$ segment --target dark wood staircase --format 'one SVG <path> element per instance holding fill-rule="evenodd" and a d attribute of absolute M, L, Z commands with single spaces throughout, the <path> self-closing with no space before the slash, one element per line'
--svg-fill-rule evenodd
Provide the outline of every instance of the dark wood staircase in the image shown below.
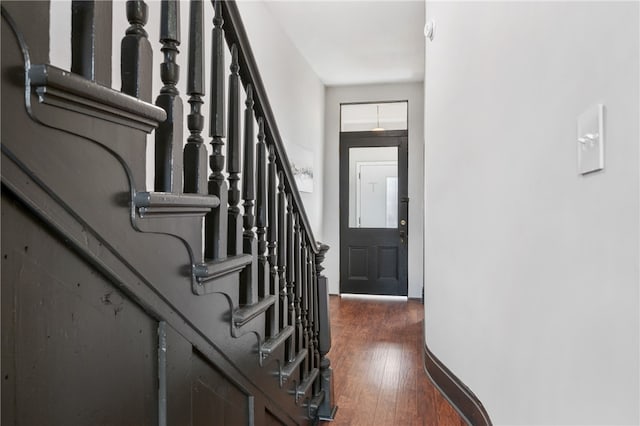
<path fill-rule="evenodd" d="M 127 1 L 128 29 L 122 40 L 122 90 L 109 89 L 111 22 L 111 5 L 101 1 L 72 1 L 72 68 L 64 71 L 49 62 L 49 1 L 2 2 L 2 424 L 242 425 L 309 424 L 334 417 L 330 361 L 325 357 L 331 347 L 326 279 L 322 274 L 324 256 L 329 247 L 315 241 L 235 2 L 189 2 L 187 90 L 189 113 L 184 127 L 182 98 L 178 90 L 179 0 L 150 4 L 161 7 L 161 91 L 151 105 L 152 52 L 145 27 L 149 6 L 143 1 Z M 206 91 L 204 66 L 204 7 L 213 7 L 210 85 Z M 151 132 L 155 139 L 155 190 L 146 190 L 146 142 Z M 210 156 L 202 132 L 209 119 Z M 201 113 L 205 100 L 210 105 L 207 118 Z M 227 45 L 231 60 L 228 70 L 224 62 Z"/>

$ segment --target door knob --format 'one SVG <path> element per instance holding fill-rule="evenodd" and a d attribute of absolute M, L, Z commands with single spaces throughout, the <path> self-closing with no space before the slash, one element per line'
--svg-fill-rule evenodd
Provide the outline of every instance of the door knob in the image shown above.
<path fill-rule="evenodd" d="M 400 221 L 400 224 L 403 226 L 407 225 L 406 224 L 406 222 L 404 219 Z"/>

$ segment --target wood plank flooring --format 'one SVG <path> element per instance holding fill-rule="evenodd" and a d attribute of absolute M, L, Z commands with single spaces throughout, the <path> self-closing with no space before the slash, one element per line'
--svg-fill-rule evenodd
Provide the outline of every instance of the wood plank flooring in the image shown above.
<path fill-rule="evenodd" d="M 332 339 L 332 348 L 328 356 L 333 369 L 335 402 L 339 408 L 334 423 L 322 422 L 327 426 L 351 425 L 408 426 L 466 426 L 465 422 L 430 382 L 424 370 L 422 356 L 423 341 L 422 334 L 423 306 L 419 301 L 348 296 L 330 296 L 330 307 Z"/>

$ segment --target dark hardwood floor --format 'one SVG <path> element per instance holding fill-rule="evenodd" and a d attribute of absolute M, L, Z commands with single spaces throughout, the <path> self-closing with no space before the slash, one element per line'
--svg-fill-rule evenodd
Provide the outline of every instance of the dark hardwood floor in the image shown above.
<path fill-rule="evenodd" d="M 330 296 L 330 309 L 332 333 L 332 348 L 329 355 L 334 373 L 334 401 L 339 407 L 335 421 L 330 425 L 373 425 L 388 426 L 403 425 L 446 426 L 465 426 L 465 422 L 430 382 L 424 370 L 422 357 L 423 345 L 423 306 L 419 301 L 348 296 Z"/>

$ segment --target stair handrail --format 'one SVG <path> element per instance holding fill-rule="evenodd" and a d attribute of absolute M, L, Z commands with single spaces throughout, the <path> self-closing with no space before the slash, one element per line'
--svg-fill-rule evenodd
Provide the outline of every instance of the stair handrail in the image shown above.
<path fill-rule="evenodd" d="M 264 121 L 264 129 L 267 139 L 274 145 L 276 156 L 276 161 L 285 178 L 285 184 L 289 189 L 292 196 L 296 211 L 299 215 L 308 241 L 315 255 L 319 253 L 319 244 L 316 240 L 292 172 L 292 168 L 273 113 L 261 75 L 250 44 L 248 36 L 243 24 L 240 12 L 235 2 L 231 1 L 222 1 L 222 12 L 225 23 L 225 40 L 229 46 L 237 45 L 238 49 L 239 72 L 244 89 L 250 84 L 254 93 L 254 110 L 257 116 L 262 116 Z"/>

